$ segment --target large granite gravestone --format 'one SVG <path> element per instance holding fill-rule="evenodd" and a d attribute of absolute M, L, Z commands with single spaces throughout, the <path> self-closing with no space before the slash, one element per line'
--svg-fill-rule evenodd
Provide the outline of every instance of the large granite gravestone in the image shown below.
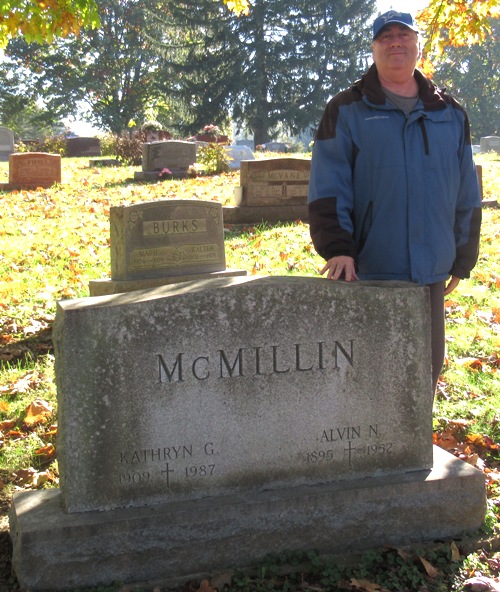
<path fill-rule="evenodd" d="M 224 234 L 221 203 L 198 200 L 166 200 L 111 207 L 110 218 L 111 279 L 89 281 L 90 296 L 96 296 L 148 288 L 183 281 L 247 274 L 242 270 L 226 271 L 224 243 Z"/>
<path fill-rule="evenodd" d="M 321 278 L 229 278 L 179 284 L 141 292 L 59 302 L 54 331 L 59 414 L 58 455 L 62 490 L 16 493 L 10 516 L 14 568 L 22 586 L 37 591 L 152 580 L 178 583 L 210 572 L 246 566 L 285 549 L 348 552 L 379 545 L 396 545 L 458 535 L 481 524 L 486 506 L 483 473 L 432 445 L 432 391 L 427 288 L 397 282 L 331 282 Z"/>
<path fill-rule="evenodd" d="M 93 137 L 72 137 L 66 139 L 66 153 L 68 157 L 84 157 L 101 156 L 101 151 L 100 142 L 99 138 Z"/>
<path fill-rule="evenodd" d="M 224 219 L 226 223 L 252 223 L 264 221 L 272 222 L 301 220 L 308 221 L 307 196 L 310 172 L 310 159 L 291 157 L 283 158 L 259 159 L 253 161 L 242 161 L 240 169 L 240 187 L 235 189 L 236 201 L 236 207 L 224 207 Z"/>
<path fill-rule="evenodd" d="M 196 161 L 196 144 L 188 141 L 170 140 L 144 143 L 142 149 L 142 171 L 138 171 L 134 173 L 135 180 L 157 180 L 160 174 L 164 169 L 168 169 L 170 175 L 177 178 L 182 178 L 187 176 L 189 167 L 193 165 Z"/>
<path fill-rule="evenodd" d="M 9 156 L 15 151 L 14 139 L 14 135 L 12 131 L 8 128 L 4 127 L 0 127 L 0 161 L 5 162 L 9 160 Z"/>

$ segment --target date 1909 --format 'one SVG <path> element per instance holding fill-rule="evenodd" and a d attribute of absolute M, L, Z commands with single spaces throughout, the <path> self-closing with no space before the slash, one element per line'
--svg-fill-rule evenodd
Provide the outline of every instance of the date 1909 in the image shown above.
<path fill-rule="evenodd" d="M 393 442 L 385 443 L 378 444 L 374 443 L 365 445 L 359 445 L 345 450 L 360 455 L 376 455 L 389 454 L 392 452 Z M 335 456 L 333 449 L 329 449 L 325 450 L 314 450 L 305 454 L 305 459 L 307 463 L 317 463 L 330 462 L 334 460 Z"/>

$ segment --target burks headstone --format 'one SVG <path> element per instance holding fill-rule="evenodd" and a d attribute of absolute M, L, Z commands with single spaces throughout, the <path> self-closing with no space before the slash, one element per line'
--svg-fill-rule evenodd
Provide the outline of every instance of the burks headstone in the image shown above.
<path fill-rule="evenodd" d="M 236 201 L 236 207 L 224 207 L 224 220 L 228 223 L 253 223 L 263 221 L 271 222 L 301 220 L 307 221 L 308 217 L 307 204 L 307 196 L 310 172 L 310 159 L 291 157 L 283 158 L 259 159 L 252 161 L 242 161 L 240 168 L 240 187 L 235 189 Z"/>
<path fill-rule="evenodd" d="M 110 218 L 111 279 L 89 281 L 90 296 L 95 296 L 148 288 L 181 281 L 237 275 L 247 275 L 243 270 L 227 270 L 225 260 L 224 234 L 221 204 L 202 200 L 162 200 L 110 207 Z"/>
<path fill-rule="evenodd" d="M 167 174 L 177 178 L 183 178 L 187 176 L 189 168 L 196 162 L 196 145 L 194 142 L 175 140 L 165 140 L 167 141 L 147 142 L 142 145 L 142 171 L 138 171 L 134 173 L 135 180 L 157 180 L 164 169 L 169 169 Z"/>
<path fill-rule="evenodd" d="M 204 573 L 246 566 L 285 549 L 348 552 L 379 545 L 396 545 L 455 535 L 479 527 L 486 511 L 483 473 L 432 445 L 432 400 L 428 288 L 398 282 L 332 282 L 321 278 L 271 277 L 267 278 L 227 278 L 193 282 L 132 293 L 59 302 L 54 331 L 59 418 L 57 449 L 61 489 L 15 494 L 10 518 L 14 568 L 22 585 L 32 590 L 55 590 L 119 582 L 187 580 Z"/>

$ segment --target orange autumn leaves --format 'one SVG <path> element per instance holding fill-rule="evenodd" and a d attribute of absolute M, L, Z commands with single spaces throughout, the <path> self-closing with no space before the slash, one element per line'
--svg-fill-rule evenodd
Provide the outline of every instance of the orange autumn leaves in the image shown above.
<path fill-rule="evenodd" d="M 0 422 L 0 447 L 22 440 L 28 440 L 34 436 L 33 441 L 37 443 L 41 441 L 43 445 L 35 447 L 33 454 L 36 459 L 38 467 L 50 464 L 55 457 L 55 447 L 53 443 L 57 434 L 57 424 L 53 423 L 54 417 L 54 410 L 51 404 L 40 398 L 35 398 L 14 418 L 6 419 Z M 10 415 L 10 399 L 14 400 L 16 396 L 23 395 L 35 390 L 43 379 L 42 375 L 36 371 L 29 371 L 7 385 L 0 387 L 0 410 L 5 415 Z M 14 471 L 10 478 L 17 487 L 26 488 L 39 487 L 48 482 L 54 482 L 58 479 L 52 470 L 39 470 L 32 467 L 25 467 Z M 0 481 L 0 488 L 4 485 Z"/>

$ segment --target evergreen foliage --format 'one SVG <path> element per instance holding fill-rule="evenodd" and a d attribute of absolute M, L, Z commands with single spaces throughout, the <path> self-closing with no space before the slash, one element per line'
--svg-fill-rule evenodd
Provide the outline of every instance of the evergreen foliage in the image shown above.
<path fill-rule="evenodd" d="M 348 0 L 344 3 L 306 0 L 255 0 L 248 15 L 236 17 L 215 0 L 186 0 L 176 3 L 164 1 L 146 9 L 148 37 L 152 48 L 164 58 L 170 77 L 165 83 L 165 90 L 184 105 L 191 117 L 191 128 L 196 129 L 209 119 L 223 127 L 228 114 L 242 127 L 254 133 L 256 145 L 270 140 L 278 124 L 285 122 L 290 132 L 294 134 L 316 124 L 328 98 L 357 78 L 366 66 L 366 58 L 370 51 L 370 36 L 367 24 L 374 8 L 374 0 Z"/>

